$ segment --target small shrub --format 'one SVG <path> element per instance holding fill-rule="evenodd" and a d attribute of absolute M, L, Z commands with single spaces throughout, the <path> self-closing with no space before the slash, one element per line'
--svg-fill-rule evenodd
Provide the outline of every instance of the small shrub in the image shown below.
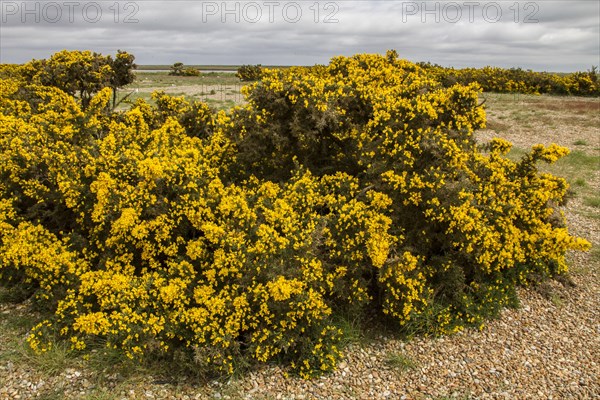
<path fill-rule="evenodd" d="M 255 81 L 261 79 L 263 71 L 261 65 L 260 64 L 256 65 L 244 65 L 238 68 L 236 75 L 240 80 L 245 81 Z"/>

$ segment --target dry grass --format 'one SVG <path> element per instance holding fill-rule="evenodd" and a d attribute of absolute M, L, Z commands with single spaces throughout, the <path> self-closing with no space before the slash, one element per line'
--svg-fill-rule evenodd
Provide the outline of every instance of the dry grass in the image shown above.
<path fill-rule="evenodd" d="M 483 94 L 488 120 L 487 129 L 480 132 L 477 136 L 482 140 L 488 140 L 494 137 L 502 137 L 510 141 L 517 147 L 524 149 L 530 148 L 531 145 L 540 143 L 547 145 L 555 143 L 571 148 L 576 142 L 577 149 L 593 154 L 600 152 L 600 98 L 565 97 L 504 94 Z"/>
<path fill-rule="evenodd" d="M 152 103 L 151 96 L 153 91 L 162 91 L 173 96 L 183 96 L 189 101 L 202 101 L 219 110 L 226 110 L 245 101 L 240 92 L 244 84 L 232 73 L 210 73 L 195 77 L 183 77 L 171 76 L 166 73 L 138 72 L 136 81 L 119 91 L 120 98 L 127 96 L 128 103 L 140 98 Z M 124 109 L 128 106 L 126 101 L 119 109 Z"/>

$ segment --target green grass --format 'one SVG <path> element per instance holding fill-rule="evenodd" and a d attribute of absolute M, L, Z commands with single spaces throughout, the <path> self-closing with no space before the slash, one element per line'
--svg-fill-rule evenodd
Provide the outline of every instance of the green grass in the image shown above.
<path fill-rule="evenodd" d="M 588 218 L 595 221 L 600 221 L 600 213 L 598 212 L 591 212 L 583 210 L 577 210 L 576 212 L 580 215 L 586 218 Z"/>
<path fill-rule="evenodd" d="M 555 163 L 550 165 L 541 165 L 540 169 L 565 178 L 575 192 L 576 196 L 582 198 L 585 204 L 594 207 L 600 207 L 600 200 L 596 194 L 594 188 L 587 184 L 586 178 L 597 172 L 600 168 L 600 156 L 590 155 L 583 151 L 575 150 Z"/>
<path fill-rule="evenodd" d="M 578 146 L 586 146 L 588 144 L 585 140 L 581 140 L 582 139 L 578 140 L 577 139 L 574 143 L 573 141 L 573 145 Z"/>
<path fill-rule="evenodd" d="M 560 290 L 553 287 L 549 282 L 545 281 L 533 286 L 533 289 L 537 292 L 547 300 L 551 302 L 555 307 L 560 307 L 564 305 L 564 299 L 562 294 L 561 296 Z M 563 284 L 570 284 L 567 282 L 572 282 L 568 277 L 568 275 L 563 275 Z"/>
<path fill-rule="evenodd" d="M 595 246 L 594 245 L 590 251 L 590 257 L 593 262 L 600 263 L 600 246 L 596 246 L 598 245 Z"/>
<path fill-rule="evenodd" d="M 600 156 L 590 155 L 585 152 L 579 150 L 575 150 L 555 163 L 548 165 L 540 164 L 540 169 L 563 177 L 567 179 L 569 183 L 576 186 L 585 187 L 585 185 L 580 185 L 581 181 L 596 171 L 600 169 Z"/>
<path fill-rule="evenodd" d="M 562 159 L 556 162 L 556 166 L 559 167 L 566 166 L 579 168 L 586 169 L 600 169 L 600 156 L 590 155 L 583 151 L 575 150 Z"/>
<path fill-rule="evenodd" d="M 357 344 L 364 343 L 367 339 L 364 323 L 354 318 L 349 315 L 337 315 L 333 322 L 336 327 L 342 331 L 341 345 L 344 347 L 351 344 Z"/>
<path fill-rule="evenodd" d="M 592 197 L 589 197 L 584 200 L 584 203 L 589 206 L 597 208 L 600 208 L 600 196 L 596 196 Z"/>
<path fill-rule="evenodd" d="M 226 110 L 230 109 L 235 106 L 236 103 L 232 100 L 216 100 L 208 98 L 204 101 L 214 108 L 218 110 Z"/>
<path fill-rule="evenodd" d="M 189 101 L 204 101 L 217 110 L 227 110 L 244 101 L 241 90 L 244 85 L 233 73 L 214 72 L 204 73 L 197 77 L 189 77 L 171 76 L 166 72 L 137 72 L 136 81 L 120 90 L 118 96 L 119 100 L 126 99 L 119 104 L 118 110 L 127 110 L 129 105 L 138 99 L 142 99 L 150 104 L 154 104 L 150 94 L 155 91 L 163 91 L 172 96 L 183 96 Z"/>
<path fill-rule="evenodd" d="M 386 360 L 385 358 L 385 363 L 392 368 L 399 371 L 405 371 L 413 369 L 417 366 L 416 362 L 411 358 L 401 353 L 394 353 L 387 354 Z"/>
<path fill-rule="evenodd" d="M 52 376 L 61 372 L 76 363 L 74 353 L 70 351 L 70 347 L 68 343 L 61 341 L 53 341 L 50 350 L 37 355 L 29 346 L 26 339 L 31 329 L 43 319 L 41 315 L 33 309 L 32 302 L 21 305 L 11 307 L 10 312 L 2 314 L 2 324 L 0 324 L 0 334 L 3 344 L 0 348 L 0 364 L 11 363 L 32 368 L 46 376 Z M 0 286 L 1 304 L 11 304 L 5 300 L 10 296 L 5 295 L 10 289 Z"/>
<path fill-rule="evenodd" d="M 600 169 L 600 156 L 590 155 L 583 151 L 575 150 L 555 163 L 551 164 L 538 163 L 538 166 L 541 171 L 548 172 L 561 177 L 565 178 L 570 185 L 578 189 L 577 194 L 583 197 L 588 204 L 597 207 L 598 197 L 594 195 L 593 188 L 590 187 L 585 179 Z M 518 161 L 529 151 L 518 147 L 513 147 L 506 157 L 514 161 Z"/>
<path fill-rule="evenodd" d="M 8 307 L 10 311 L 0 314 L 0 365 L 12 364 L 19 368 L 23 368 L 33 372 L 38 376 L 47 381 L 62 373 L 69 368 L 84 372 L 87 380 L 99 389 L 115 386 L 133 386 L 143 377 L 152 376 L 157 380 L 176 384 L 180 382 L 204 384 L 209 376 L 196 366 L 174 358 L 166 360 L 158 357 L 151 357 L 139 363 L 130 360 L 119 351 L 107 347 L 105 342 L 100 340 L 90 344 L 84 353 L 71 350 L 70 343 L 62 340 L 50 338 L 50 349 L 37 355 L 29 346 L 26 339 L 31 329 L 43 319 L 42 315 L 35 310 L 35 303 L 30 301 L 19 305 L 14 305 L 8 288 L 0 286 L 0 303 Z M 97 390 L 82 398 L 97 399 L 114 398 L 114 390 L 107 393 Z M 48 388 L 39 398 L 46 399 L 62 399 L 65 393 Z"/>
<path fill-rule="evenodd" d="M 47 400 L 60 400 L 64 399 L 65 395 L 63 390 L 59 388 L 51 388 L 41 392 L 38 398 L 40 399 Z"/>
<path fill-rule="evenodd" d="M 513 146 L 507 156 L 510 160 L 515 161 L 515 162 L 521 160 L 523 156 L 527 154 L 530 151 L 517 147 Z"/>
<path fill-rule="evenodd" d="M 201 71 L 207 70 L 211 70 L 228 71 L 236 72 L 241 65 L 209 65 L 185 64 L 185 67 L 189 67 L 197 69 Z M 138 73 L 148 70 L 160 70 L 169 71 L 172 64 L 167 65 L 138 65 L 137 70 Z M 263 65 L 263 68 L 276 69 L 283 69 L 288 68 L 291 66 L 275 65 Z"/>
<path fill-rule="evenodd" d="M 521 128 L 531 130 L 539 125 L 548 128 L 556 128 L 562 126 L 588 128 L 596 128 L 600 123 L 598 111 L 600 111 L 600 103 L 597 98 L 575 98 L 564 96 L 510 94 L 482 93 L 481 100 L 486 100 L 485 106 L 490 115 L 494 114 L 494 119 L 501 120 L 508 120 Z M 588 145 L 580 141 L 578 145 Z"/>
<path fill-rule="evenodd" d="M 240 87 L 244 85 L 233 73 L 204 73 L 196 77 L 191 77 L 171 76 L 166 72 L 148 73 L 140 72 L 136 74 L 136 80 L 125 88 L 138 88 L 161 87 L 167 88 L 177 86 L 204 85 L 239 85 Z"/>
<path fill-rule="evenodd" d="M 49 376 L 59 374 L 66 369 L 70 367 L 74 367 L 78 365 L 77 358 L 74 352 L 70 350 L 70 345 L 63 341 L 53 341 L 51 348 L 47 351 L 40 354 L 36 354 L 29 348 L 27 344 L 23 344 L 26 346 L 22 356 L 23 361 L 29 366 L 33 367 L 37 370 Z"/>
<path fill-rule="evenodd" d="M 94 389 L 92 392 L 82 397 L 82 400 L 111 400 L 115 399 L 115 398 L 114 394 L 112 394 L 107 390 L 98 389 Z"/>
<path fill-rule="evenodd" d="M 53 342 L 51 348 L 46 352 L 39 354 L 34 353 L 27 343 L 26 338 L 30 329 L 35 325 L 34 321 L 23 317 L 18 322 L 14 316 L 5 323 L 0 330 L 0 334 L 4 339 L 4 344 L 0 349 L 0 362 L 3 364 L 10 362 L 15 365 L 23 366 L 29 369 L 33 369 L 44 376 L 50 377 L 60 373 L 67 368 L 77 366 L 77 361 L 75 355 L 70 351 L 69 344 L 65 342 Z"/>

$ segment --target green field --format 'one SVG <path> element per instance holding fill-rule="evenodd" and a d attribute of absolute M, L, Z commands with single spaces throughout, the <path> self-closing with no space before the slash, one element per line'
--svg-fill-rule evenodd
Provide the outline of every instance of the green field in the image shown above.
<path fill-rule="evenodd" d="M 241 65 L 197 65 L 185 65 L 185 67 L 195 68 L 201 71 L 210 71 L 214 70 L 221 71 L 227 71 L 236 72 Z M 138 65 L 137 69 L 138 71 L 157 70 L 163 70 L 168 71 L 172 65 Z M 274 69 L 289 68 L 289 66 L 275 65 L 263 65 L 264 68 Z"/>

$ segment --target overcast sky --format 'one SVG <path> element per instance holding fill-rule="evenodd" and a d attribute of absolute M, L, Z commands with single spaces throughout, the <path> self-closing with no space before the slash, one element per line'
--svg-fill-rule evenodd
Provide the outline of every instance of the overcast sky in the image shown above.
<path fill-rule="evenodd" d="M 0 0 L 0 63 L 20 63 L 36 58 L 45 58 L 62 49 L 87 49 L 106 54 L 114 54 L 118 48 L 135 54 L 137 64 L 222 64 L 309 65 L 327 62 L 333 56 L 360 53 L 383 53 L 388 49 L 396 49 L 402 58 L 458 67 L 491 65 L 553 71 L 585 70 L 600 63 L 600 2 L 594 0 L 576 1 L 447 1 L 334 0 L 178 1 L 137 0 L 133 1 L 94 1 L 72 0 L 44 1 Z"/>

